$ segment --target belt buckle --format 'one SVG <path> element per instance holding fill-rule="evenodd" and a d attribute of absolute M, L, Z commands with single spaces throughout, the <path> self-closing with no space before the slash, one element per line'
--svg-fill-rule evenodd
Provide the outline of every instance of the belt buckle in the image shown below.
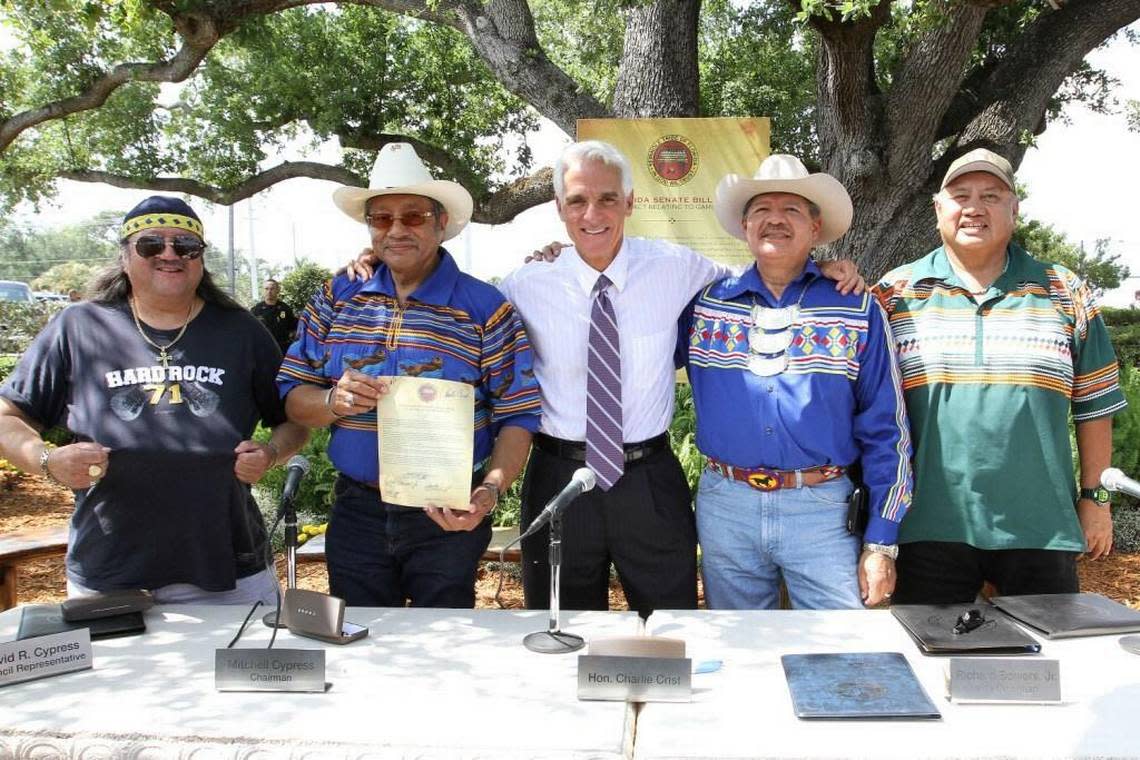
<path fill-rule="evenodd" d="M 778 475 L 768 471 L 762 470 L 757 470 L 749 473 L 746 477 L 747 484 L 757 490 L 765 492 L 776 490 L 780 487 L 781 480 Z"/>

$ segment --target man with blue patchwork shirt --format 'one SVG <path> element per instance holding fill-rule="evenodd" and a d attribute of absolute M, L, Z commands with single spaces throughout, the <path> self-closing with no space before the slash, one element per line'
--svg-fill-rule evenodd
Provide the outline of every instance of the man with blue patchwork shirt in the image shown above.
<path fill-rule="evenodd" d="M 678 349 L 686 362 L 697 411 L 697 446 L 710 458 L 695 500 L 706 603 L 710 608 L 761 609 L 777 607 L 781 576 L 795 608 L 830 609 L 872 606 L 890 597 L 894 587 L 898 527 L 911 499 L 910 441 L 897 368 L 884 313 L 872 296 L 839 295 L 809 259 L 812 247 L 838 239 L 850 225 L 853 204 L 842 185 L 828 174 L 810 174 L 796 157 L 774 154 L 763 161 L 753 180 L 730 174 L 718 184 L 714 209 L 724 229 L 747 242 L 757 266 L 702 289 L 682 318 Z M 847 530 L 847 503 L 853 487 L 846 471 L 858 461 L 869 493 L 869 519 L 862 537 Z"/>
<path fill-rule="evenodd" d="M 522 468 L 539 420 L 540 404 L 530 345 L 517 314 L 496 288 L 463 273 L 440 243 L 457 235 L 470 219 L 473 203 L 470 194 L 457 183 L 433 179 L 410 145 L 395 143 L 381 149 L 368 188 L 343 187 L 333 194 L 339 209 L 367 226 L 381 264 L 370 278 L 353 280 L 337 275 L 318 292 L 302 314 L 298 334 L 279 372 L 278 383 L 290 419 L 311 427 L 332 426 L 328 455 L 340 473 L 326 543 L 330 591 L 355 606 L 474 607 L 475 572 L 491 537 L 490 512 Z M 423 376 L 467 383 L 475 389 L 473 485 L 468 511 L 400 506 L 386 500 L 378 485 L 377 401 L 387 390 L 391 376 Z"/>

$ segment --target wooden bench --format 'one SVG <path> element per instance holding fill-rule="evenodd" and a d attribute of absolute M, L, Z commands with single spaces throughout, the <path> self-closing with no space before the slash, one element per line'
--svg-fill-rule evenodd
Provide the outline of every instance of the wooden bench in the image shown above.
<path fill-rule="evenodd" d="M 507 544 L 517 539 L 519 534 L 517 525 L 509 527 L 497 527 L 492 529 L 492 539 L 482 557 L 483 561 L 499 561 L 500 550 Z M 324 535 L 319 535 L 310 539 L 298 548 L 297 553 L 298 563 L 311 562 L 325 562 L 325 552 Z M 516 544 L 504 554 L 504 561 L 511 562 L 521 562 L 521 548 Z"/>
<path fill-rule="evenodd" d="M 20 530 L 0 535 L 0 611 L 15 607 L 17 602 L 18 566 L 29 560 L 45 557 L 62 555 L 66 553 L 68 536 L 68 527 L 64 525 L 59 527 Z"/>

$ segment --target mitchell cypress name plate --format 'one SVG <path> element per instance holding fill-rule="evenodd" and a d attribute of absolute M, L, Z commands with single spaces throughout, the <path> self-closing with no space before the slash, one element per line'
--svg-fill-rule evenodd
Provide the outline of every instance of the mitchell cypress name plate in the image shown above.
<path fill-rule="evenodd" d="M 325 680 L 325 651 L 320 649 L 254 649 L 250 648 L 230 649 L 215 649 L 215 688 L 219 691 L 259 691 L 324 692 L 327 688 Z"/>
<path fill-rule="evenodd" d="M 0 645 L 0 687 L 23 682 L 91 668 L 93 660 L 89 629 L 81 628 L 60 633 L 20 640 Z"/>
<path fill-rule="evenodd" d="M 578 699 L 585 700 L 627 701 L 636 702 L 691 702 L 691 659 L 680 657 L 639 657 L 583 655 L 578 657 Z"/>
<path fill-rule="evenodd" d="M 950 699 L 957 702 L 1059 703 L 1061 699 L 1061 683 L 1058 660 L 1038 658 L 956 658 L 950 659 L 948 671 L 948 690 Z"/>

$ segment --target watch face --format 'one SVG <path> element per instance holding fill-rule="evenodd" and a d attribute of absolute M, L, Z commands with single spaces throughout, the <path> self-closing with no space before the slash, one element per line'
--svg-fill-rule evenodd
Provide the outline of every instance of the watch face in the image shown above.
<path fill-rule="evenodd" d="M 1081 488 L 1081 497 L 1091 499 L 1098 503 L 1104 504 L 1109 502 L 1111 497 L 1109 491 L 1101 485 L 1095 489 L 1085 488 Z"/>

